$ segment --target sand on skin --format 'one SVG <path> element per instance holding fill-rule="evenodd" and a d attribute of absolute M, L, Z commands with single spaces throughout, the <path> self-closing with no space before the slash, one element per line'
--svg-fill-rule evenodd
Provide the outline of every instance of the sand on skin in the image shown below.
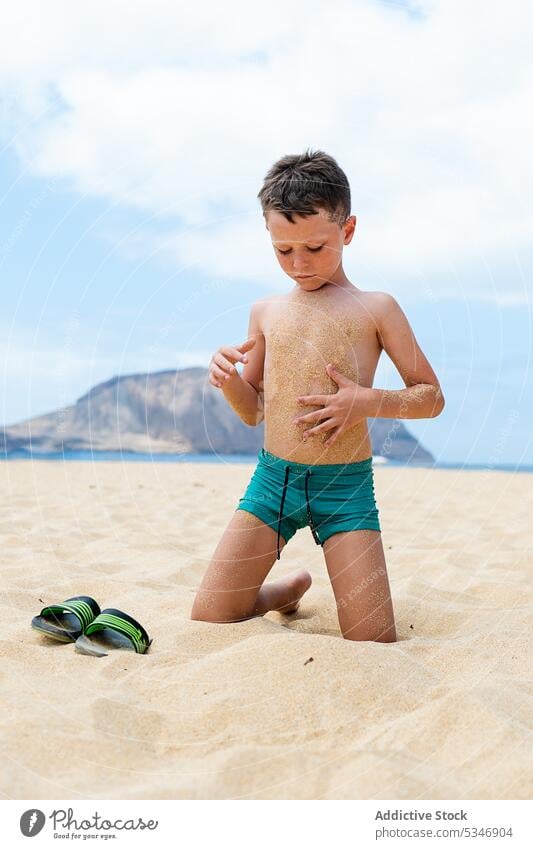
<path fill-rule="evenodd" d="M 3 507 L 0 520 L 2 561 L 0 671 L 3 766 L 0 790 L 4 799 L 199 799 L 418 799 L 530 798 L 532 789 L 529 738 L 531 723 L 531 583 L 533 486 L 530 474 L 375 467 L 375 482 L 399 637 L 395 644 L 345 642 L 340 636 L 334 600 L 320 548 L 315 545 L 309 527 L 297 532 L 270 573 L 272 579 L 304 565 L 315 579 L 297 614 L 287 618 L 275 613 L 237 624 L 215 625 L 188 619 L 195 590 L 255 465 L 226 464 L 107 463 L 3 461 L 0 472 Z M 141 620 L 155 641 L 146 657 L 120 651 L 100 660 L 77 654 L 73 646 L 52 643 L 29 628 L 30 621 L 43 605 L 77 594 L 92 594 L 102 606 L 117 606 Z"/>

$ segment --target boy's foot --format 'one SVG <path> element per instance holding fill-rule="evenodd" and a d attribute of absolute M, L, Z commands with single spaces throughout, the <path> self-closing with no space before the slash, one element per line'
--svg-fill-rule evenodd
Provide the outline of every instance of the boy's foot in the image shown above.
<path fill-rule="evenodd" d="M 262 615 L 270 610 L 274 610 L 286 614 L 295 612 L 299 606 L 300 599 L 312 584 L 312 577 L 306 569 L 299 569 L 284 577 L 263 585 L 259 593 L 256 604 L 256 614 Z"/>
<path fill-rule="evenodd" d="M 298 609 L 301 598 L 310 587 L 312 583 L 312 578 L 309 572 L 304 569 L 299 569 L 282 579 L 286 584 L 288 593 L 290 594 L 290 600 L 287 604 L 274 608 L 279 612 L 287 614 L 295 612 Z"/>

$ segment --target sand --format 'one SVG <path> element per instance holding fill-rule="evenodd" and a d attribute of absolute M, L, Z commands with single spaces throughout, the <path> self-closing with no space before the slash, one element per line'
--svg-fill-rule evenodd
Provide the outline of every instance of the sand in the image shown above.
<path fill-rule="evenodd" d="M 531 723 L 531 585 L 533 488 L 530 474 L 375 467 L 375 483 L 399 638 L 395 644 L 344 641 L 341 637 L 323 556 L 307 527 L 296 534 L 269 575 L 272 579 L 305 565 L 315 581 L 293 617 L 274 613 L 241 623 L 218 625 L 188 619 L 195 590 L 253 469 L 254 465 L 3 461 L 0 467 L 2 500 L 1 524 L 2 588 L 1 592 L 2 798 L 13 799 L 526 799 L 532 792 L 529 734 Z M 117 606 L 142 621 L 155 642 L 146 656 L 121 651 L 100 660 L 78 654 L 72 644 L 53 643 L 30 629 L 30 620 L 44 605 L 78 594 L 94 595 L 102 607 Z"/>

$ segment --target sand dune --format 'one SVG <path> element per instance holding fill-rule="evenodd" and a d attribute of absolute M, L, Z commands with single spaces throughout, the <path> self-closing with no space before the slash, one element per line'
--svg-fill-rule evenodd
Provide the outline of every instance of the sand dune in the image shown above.
<path fill-rule="evenodd" d="M 528 741 L 531 724 L 531 583 L 533 486 L 531 476 L 491 472 L 462 472 L 375 466 L 375 482 L 399 637 L 396 644 L 351 643 L 340 636 L 333 596 L 321 554 L 307 528 L 297 533 L 270 574 L 273 578 L 305 565 L 315 579 L 297 614 L 289 618 L 276 613 L 237 624 L 215 625 L 188 619 L 193 597 L 215 546 L 254 467 L 225 464 L 68 463 L 13 461 L 1 465 L 2 512 L 1 667 L 3 762 L 1 793 L 5 799 L 143 798 L 434 799 L 529 798 L 532 790 Z M 81 655 L 72 646 L 52 643 L 29 628 L 31 618 L 43 605 L 80 593 L 93 595 L 102 606 L 117 606 L 141 620 L 155 641 L 146 656 L 120 651 L 100 660 Z"/>

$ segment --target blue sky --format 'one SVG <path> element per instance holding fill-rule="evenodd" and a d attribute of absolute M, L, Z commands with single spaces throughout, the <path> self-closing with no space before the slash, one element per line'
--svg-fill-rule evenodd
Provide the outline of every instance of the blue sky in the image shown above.
<path fill-rule="evenodd" d="M 298 18 L 299 2 L 284 15 L 275 2 L 259 28 L 240 3 L 233 4 L 242 26 L 221 46 L 199 9 L 189 27 L 203 35 L 194 48 L 179 23 L 179 4 L 140 4 L 136 17 L 125 19 L 121 4 L 109 4 L 109 37 L 103 44 L 91 22 L 82 29 L 66 3 L 52 22 L 31 2 L 32 24 L 24 29 L 24 10 L 13 10 L 0 39 L 0 92 L 3 118 L 0 142 L 0 218 L 2 422 L 8 424 L 71 403 L 93 385 L 116 374 L 207 364 L 212 351 L 221 344 L 246 339 L 249 305 L 258 298 L 290 288 L 273 255 L 256 198 L 264 173 L 277 156 L 311 147 L 331 151 L 349 176 L 358 228 L 344 258 L 345 269 L 356 286 L 393 292 L 403 307 L 442 384 L 448 404 L 439 419 L 406 423 L 437 458 L 444 461 L 533 464 L 530 423 L 532 410 L 530 192 L 533 183 L 528 154 L 531 130 L 525 107 L 532 66 L 526 39 L 516 26 L 525 4 L 511 3 L 504 22 L 495 3 L 484 4 L 483 49 L 473 40 L 476 18 L 457 2 L 412 3 L 409 15 L 399 4 L 366 2 L 343 4 L 327 17 Z M 403 384 L 384 356 L 375 384 L 397 389 Z M 324 61 L 309 61 L 319 45 Z"/>

